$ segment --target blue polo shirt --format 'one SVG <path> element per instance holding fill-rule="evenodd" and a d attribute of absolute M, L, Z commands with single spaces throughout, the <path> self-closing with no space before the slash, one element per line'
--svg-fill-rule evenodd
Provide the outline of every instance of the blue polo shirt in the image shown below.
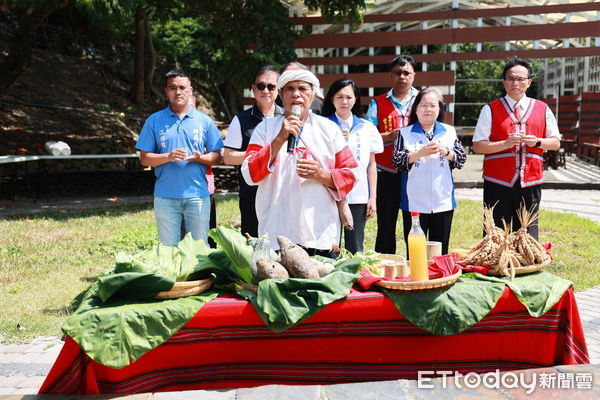
<path fill-rule="evenodd" d="M 194 150 L 204 153 L 217 151 L 224 146 L 219 132 L 213 121 L 206 115 L 189 106 L 185 117 L 180 119 L 178 115 L 172 111 L 170 106 L 153 114 L 146 120 L 136 145 L 137 150 L 160 154 L 168 153 L 177 148 L 187 148 L 188 155 L 192 155 Z M 154 194 L 156 196 L 171 198 L 186 198 L 205 197 L 209 196 L 205 165 L 197 162 L 180 161 L 171 162 L 155 167 L 156 180 Z"/>

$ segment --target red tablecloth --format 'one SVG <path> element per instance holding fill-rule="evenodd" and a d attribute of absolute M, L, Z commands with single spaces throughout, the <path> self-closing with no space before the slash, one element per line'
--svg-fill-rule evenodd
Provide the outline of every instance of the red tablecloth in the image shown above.
<path fill-rule="evenodd" d="M 569 289 L 549 312 L 538 318 L 531 317 L 507 286 L 502 296 L 488 316 L 462 334 L 442 337 L 432 335 L 415 327 L 402 316 L 387 297 L 378 292 L 352 292 L 347 298 L 334 302 L 301 324 L 280 334 L 274 333 L 266 328 L 251 304 L 237 297 L 221 297 L 207 303 L 190 322 L 164 344 L 146 354 L 136 362 L 122 369 L 109 368 L 92 361 L 71 338 L 67 338 L 64 346 L 39 393 L 57 394 L 129 393 L 248 387 L 269 384 L 322 384 L 415 378 L 419 370 L 437 371 L 480 372 L 533 368 L 563 364 L 589 364 L 587 349 L 573 291 Z"/>

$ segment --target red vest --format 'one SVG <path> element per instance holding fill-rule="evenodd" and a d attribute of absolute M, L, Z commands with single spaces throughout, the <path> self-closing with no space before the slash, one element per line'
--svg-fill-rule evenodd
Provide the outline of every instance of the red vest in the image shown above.
<path fill-rule="evenodd" d="M 495 153 L 485 155 L 484 159 L 483 176 L 485 180 L 509 187 L 513 187 L 518 178 L 522 187 L 526 187 L 541 184 L 543 180 L 543 149 L 523 145 L 519 148 L 511 148 Z M 517 120 L 512 111 L 504 99 L 499 99 L 489 103 L 492 119 L 490 141 L 494 142 L 504 140 L 512 133 L 517 131 Z M 540 138 L 545 138 L 546 122 L 545 117 L 547 105 L 541 101 L 531 99 L 529 108 L 525 112 L 521 120 L 523 128 L 528 135 L 534 135 Z"/>
<path fill-rule="evenodd" d="M 377 111 L 378 129 L 380 133 L 384 133 L 407 126 L 414 99 L 413 97 L 406 111 L 402 112 L 396 109 L 390 99 L 384 93 L 374 98 L 377 104 Z M 376 164 L 378 169 L 397 174 L 397 170 L 392 161 L 394 147 L 395 141 L 384 143 L 384 152 L 375 155 Z"/>

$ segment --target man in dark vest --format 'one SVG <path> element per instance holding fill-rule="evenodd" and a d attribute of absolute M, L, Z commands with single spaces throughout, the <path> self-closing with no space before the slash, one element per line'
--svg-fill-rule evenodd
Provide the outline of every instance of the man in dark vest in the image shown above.
<path fill-rule="evenodd" d="M 258 187 L 248 185 L 240 172 L 240 166 L 243 162 L 250 139 L 255 128 L 263 119 L 283 115 L 284 110 L 274 103 L 278 93 L 277 87 L 278 71 L 274 66 L 268 65 L 260 68 L 256 73 L 252 85 L 252 91 L 256 104 L 252 107 L 240 113 L 233 118 L 224 141 L 224 160 L 225 164 L 237 166 L 239 185 L 239 206 L 241 218 L 241 231 L 254 237 L 258 236 L 258 222 L 255 207 L 256 196 Z"/>
<path fill-rule="evenodd" d="M 401 175 L 392 163 L 392 156 L 395 142 L 400 129 L 408 125 L 408 121 L 414 99 L 418 92 L 412 85 L 414 81 L 416 63 L 412 57 L 400 55 L 394 58 L 391 63 L 390 74 L 393 87 L 389 91 L 374 98 L 370 104 L 365 118 L 377 126 L 384 143 L 384 152 L 376 155 L 376 160 L 378 172 L 377 189 L 377 232 L 375 250 L 380 253 L 395 254 L 396 250 L 396 227 L 401 197 Z"/>
<path fill-rule="evenodd" d="M 538 211 L 541 198 L 541 184 L 543 180 L 543 150 L 558 150 L 560 146 L 560 135 L 556 120 L 549 108 L 544 102 L 527 97 L 526 92 L 532 82 L 531 76 L 532 72 L 531 66 L 524 60 L 513 58 L 506 65 L 503 72 L 503 84 L 507 95 L 490 103 L 482 108 L 473 137 L 473 151 L 485 155 L 483 168 L 484 188 L 483 192 L 484 204 L 488 207 L 494 206 L 494 220 L 496 226 L 502 227 L 502 220 L 512 224 L 512 229 L 517 231 L 521 226 L 516 213 L 523 202 L 527 210 Z M 529 234 L 538 240 L 538 223 L 537 218 L 528 228 Z"/>

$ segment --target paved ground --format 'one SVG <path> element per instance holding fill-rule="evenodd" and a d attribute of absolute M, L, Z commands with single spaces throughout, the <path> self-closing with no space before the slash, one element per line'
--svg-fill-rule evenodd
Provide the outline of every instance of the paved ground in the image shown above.
<path fill-rule="evenodd" d="M 566 156 L 566 168 L 548 169 L 544 171 L 544 187 L 558 189 L 567 189 L 580 188 L 600 190 L 600 168 L 599 166 L 579 160 L 574 155 Z M 457 185 L 471 187 L 475 184 L 482 184 L 482 178 L 483 155 L 468 154 L 466 163 L 463 169 L 454 171 L 453 175 Z"/>
<path fill-rule="evenodd" d="M 299 399 L 404 398 L 417 398 L 432 399 L 465 397 L 497 398 L 501 399 L 522 398 L 525 394 L 523 388 L 517 389 L 504 388 L 490 389 L 483 387 L 466 391 L 455 386 L 442 391 L 444 384 L 441 379 L 432 381 L 433 390 L 418 389 L 415 381 L 399 381 L 323 386 L 267 386 L 258 388 L 217 391 L 202 391 L 147 394 L 131 396 L 106 396 L 101 398 L 126 398 L 131 400 L 212 399 L 267 399 L 274 398 Z M 42 396 L 23 396 L 36 393 L 63 345 L 57 337 L 41 337 L 28 344 L 0 345 L 0 400 L 45 398 Z M 600 223 L 600 168 L 571 158 L 567 158 L 567 169 L 551 170 L 546 171 L 546 180 L 556 189 L 545 189 L 543 193 L 542 208 L 574 213 Z M 591 389 L 582 388 L 578 391 L 552 391 L 536 389 L 531 398 L 600 398 L 600 286 L 576 294 L 580 314 L 591 359 L 592 366 L 562 366 L 540 370 L 528 370 L 526 374 L 561 374 L 571 372 L 592 373 L 594 383 Z M 88 197 L 53 199 L 49 202 L 20 199 L 14 202 L 0 202 L 0 217 L 28 213 L 35 213 L 53 210 L 107 207 L 128 202 L 151 202 L 151 197 L 124 197 L 120 198 Z M 475 187 L 481 184 L 481 156 L 470 155 L 468 163 L 462 171 L 456 171 L 455 178 L 458 188 L 456 192 L 458 198 L 482 200 L 482 190 Z M 571 189 L 579 187 L 589 190 Z"/>

